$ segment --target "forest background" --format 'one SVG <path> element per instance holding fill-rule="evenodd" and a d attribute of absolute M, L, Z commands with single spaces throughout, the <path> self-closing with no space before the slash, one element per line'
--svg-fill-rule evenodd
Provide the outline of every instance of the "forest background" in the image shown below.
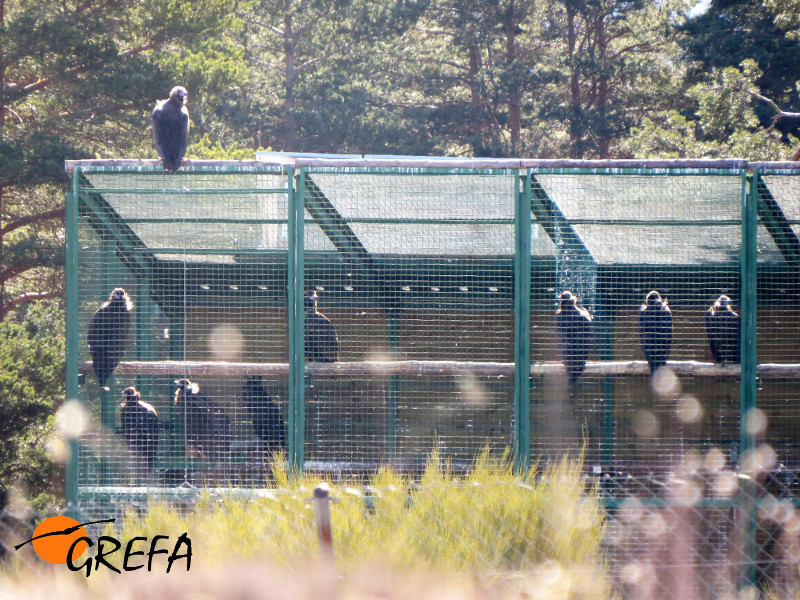
<path fill-rule="evenodd" d="M 752 160 L 800 160 L 800 0 L 468 0 L 0 0 L 0 504 L 25 497 L 37 509 L 55 508 L 63 502 L 63 454 L 55 423 L 55 413 L 64 400 L 64 325 L 63 300 L 65 158 L 156 158 L 150 131 L 150 111 L 178 83 L 189 89 L 190 158 L 254 158 L 255 149 L 303 152 L 553 158 L 744 158 Z"/>

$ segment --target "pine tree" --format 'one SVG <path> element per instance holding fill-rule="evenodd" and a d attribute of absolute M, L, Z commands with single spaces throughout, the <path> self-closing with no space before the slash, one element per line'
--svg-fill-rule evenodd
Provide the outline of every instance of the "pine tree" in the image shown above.
<path fill-rule="evenodd" d="M 64 159 L 154 155 L 149 129 L 149 114 L 156 98 L 162 98 L 177 81 L 192 86 L 213 106 L 215 96 L 237 76 L 235 55 L 219 52 L 219 34 L 234 27 L 236 4 L 223 0 L 83 0 L 75 3 L 52 0 L 20 0 L 12 3 L 0 2 L 0 320 L 18 305 L 63 294 L 63 199 L 68 181 L 64 171 Z M 203 109 L 192 112 L 202 126 Z"/>

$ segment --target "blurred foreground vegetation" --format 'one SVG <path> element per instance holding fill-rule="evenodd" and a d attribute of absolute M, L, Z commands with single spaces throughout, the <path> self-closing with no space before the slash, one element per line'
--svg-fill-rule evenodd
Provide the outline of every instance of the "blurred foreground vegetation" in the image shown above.
<path fill-rule="evenodd" d="M 425 472 L 415 481 L 383 469 L 362 485 L 331 485 L 331 512 L 336 572 L 345 578 L 335 584 L 346 598 L 345 590 L 359 582 L 372 567 L 385 574 L 384 586 L 402 576 L 404 582 L 397 589 L 407 590 L 420 574 L 438 573 L 436 586 L 418 589 L 420 597 L 447 597 L 429 594 L 457 593 L 457 597 L 511 597 L 525 589 L 530 597 L 565 598 L 608 598 L 611 590 L 600 547 L 605 528 L 602 510 L 593 493 L 581 480 L 581 462 L 566 460 L 540 471 L 533 469 L 525 476 L 514 476 L 507 456 L 493 457 L 485 450 L 467 475 L 459 475 L 435 452 L 430 456 Z M 122 521 L 108 526 L 104 533 L 124 542 L 138 536 L 150 539 L 157 535 L 168 535 L 174 540 L 184 531 L 191 538 L 193 554 L 189 580 L 184 571 L 185 561 L 178 561 L 171 575 L 165 575 L 163 565 L 154 566 L 153 573 L 124 573 L 120 576 L 102 569 L 88 579 L 61 566 L 50 570 L 78 589 L 87 584 L 92 597 L 127 597 L 125 590 L 171 587 L 183 580 L 182 592 L 173 597 L 232 597 L 215 578 L 247 564 L 251 574 L 243 578 L 252 587 L 236 598 L 284 597 L 268 583 L 257 586 L 251 572 L 282 571 L 281 577 L 300 576 L 290 587 L 314 587 L 317 576 L 325 577 L 330 566 L 320 562 L 313 503 L 309 501 L 319 480 L 311 476 L 291 477 L 276 459 L 274 477 L 267 492 L 252 498 L 215 497 L 204 492 L 193 504 L 183 506 L 152 501 L 145 512 L 130 510 Z M 26 570 L 17 568 L 7 581 L 27 592 L 38 589 L 42 582 L 31 581 Z M 110 561 L 121 565 L 121 552 Z M 387 592 L 386 597 L 403 597 Z"/>
<path fill-rule="evenodd" d="M 332 486 L 332 524 L 337 562 L 346 571 L 378 555 L 395 567 L 433 566 L 462 571 L 517 571 L 551 560 L 584 567 L 599 567 L 603 520 L 602 510 L 582 481 L 580 465 L 566 460 L 539 473 L 534 469 L 525 477 L 514 476 L 508 457 L 494 458 L 485 450 L 476 460 L 474 468 L 466 476 L 457 476 L 445 461 L 442 465 L 437 451 L 431 455 L 423 476 L 416 482 L 385 469 L 374 475 L 365 487 Z M 186 531 L 198 540 L 198 552 L 212 558 L 234 549 L 246 556 L 262 554 L 277 562 L 290 562 L 317 551 L 313 504 L 308 501 L 320 479 L 309 476 L 293 478 L 280 468 L 276 469 L 273 493 L 253 499 L 212 498 L 204 495 L 193 510 L 179 516 L 170 505 L 152 504 L 145 515 L 129 514 L 120 530 L 123 538 L 154 535 L 168 531 Z"/>

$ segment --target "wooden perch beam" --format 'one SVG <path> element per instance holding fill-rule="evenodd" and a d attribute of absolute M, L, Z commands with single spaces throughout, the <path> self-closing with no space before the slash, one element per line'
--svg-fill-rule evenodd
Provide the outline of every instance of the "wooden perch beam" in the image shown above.
<path fill-rule="evenodd" d="M 321 363 L 307 363 L 305 374 L 315 376 L 336 376 L 362 378 L 384 377 L 392 375 L 419 377 L 450 376 L 466 376 L 507 378 L 514 377 L 515 363 L 486 362 L 419 361 L 410 360 L 406 361 L 376 361 Z M 246 375 L 258 375 L 275 378 L 288 377 L 289 363 L 251 363 L 176 361 L 145 362 L 141 361 L 122 361 L 113 372 L 117 375 L 143 375 L 186 376 L 192 378 L 217 377 L 242 377 Z M 712 363 L 691 361 L 669 361 L 668 366 L 680 377 L 725 378 L 737 377 L 741 374 L 739 365 L 720 366 Z M 586 364 L 585 375 L 598 377 L 645 376 L 650 375 L 646 361 L 591 361 Z M 800 364 L 760 364 L 757 368 L 757 376 L 766 379 L 800 379 Z M 537 377 L 564 373 L 563 364 L 556 362 L 531 363 L 530 376 Z M 92 362 L 83 362 L 80 367 L 82 372 L 92 372 Z"/>

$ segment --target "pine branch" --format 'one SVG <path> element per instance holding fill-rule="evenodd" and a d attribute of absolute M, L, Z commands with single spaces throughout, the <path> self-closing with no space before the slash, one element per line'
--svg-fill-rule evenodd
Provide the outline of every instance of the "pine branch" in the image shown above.
<path fill-rule="evenodd" d="M 90 70 L 97 67 L 100 63 L 90 63 L 71 68 L 59 75 L 46 78 L 41 78 L 34 82 L 23 86 L 21 97 L 25 96 L 45 88 L 54 83 L 71 77 Z M 132 56 L 138 55 L 146 51 L 151 50 L 160 46 L 161 42 L 155 41 L 147 43 L 120 53 L 117 58 L 122 59 Z"/>
<path fill-rule="evenodd" d="M 63 219 L 65 215 L 65 207 L 61 207 L 52 210 L 25 216 L 10 222 L 0 229 L 0 238 L 15 230 L 28 225 L 52 219 Z"/>
<path fill-rule="evenodd" d="M 0 284 L 2 284 L 14 277 L 32 269 L 42 266 L 42 262 L 37 259 L 27 259 L 16 262 L 0 271 Z"/>
<path fill-rule="evenodd" d="M 0 320 L 5 319 L 9 312 L 22 304 L 31 303 L 46 299 L 63 297 L 64 295 L 63 291 L 51 291 L 47 292 L 29 292 L 20 294 L 2 306 L 2 317 Z"/>
<path fill-rule="evenodd" d="M 773 116 L 772 123 L 766 131 L 768 132 L 773 129 L 781 118 L 800 118 L 800 112 L 791 112 L 782 110 L 773 100 L 756 92 L 750 92 L 753 96 L 771 106 L 775 110 L 776 114 Z"/>

